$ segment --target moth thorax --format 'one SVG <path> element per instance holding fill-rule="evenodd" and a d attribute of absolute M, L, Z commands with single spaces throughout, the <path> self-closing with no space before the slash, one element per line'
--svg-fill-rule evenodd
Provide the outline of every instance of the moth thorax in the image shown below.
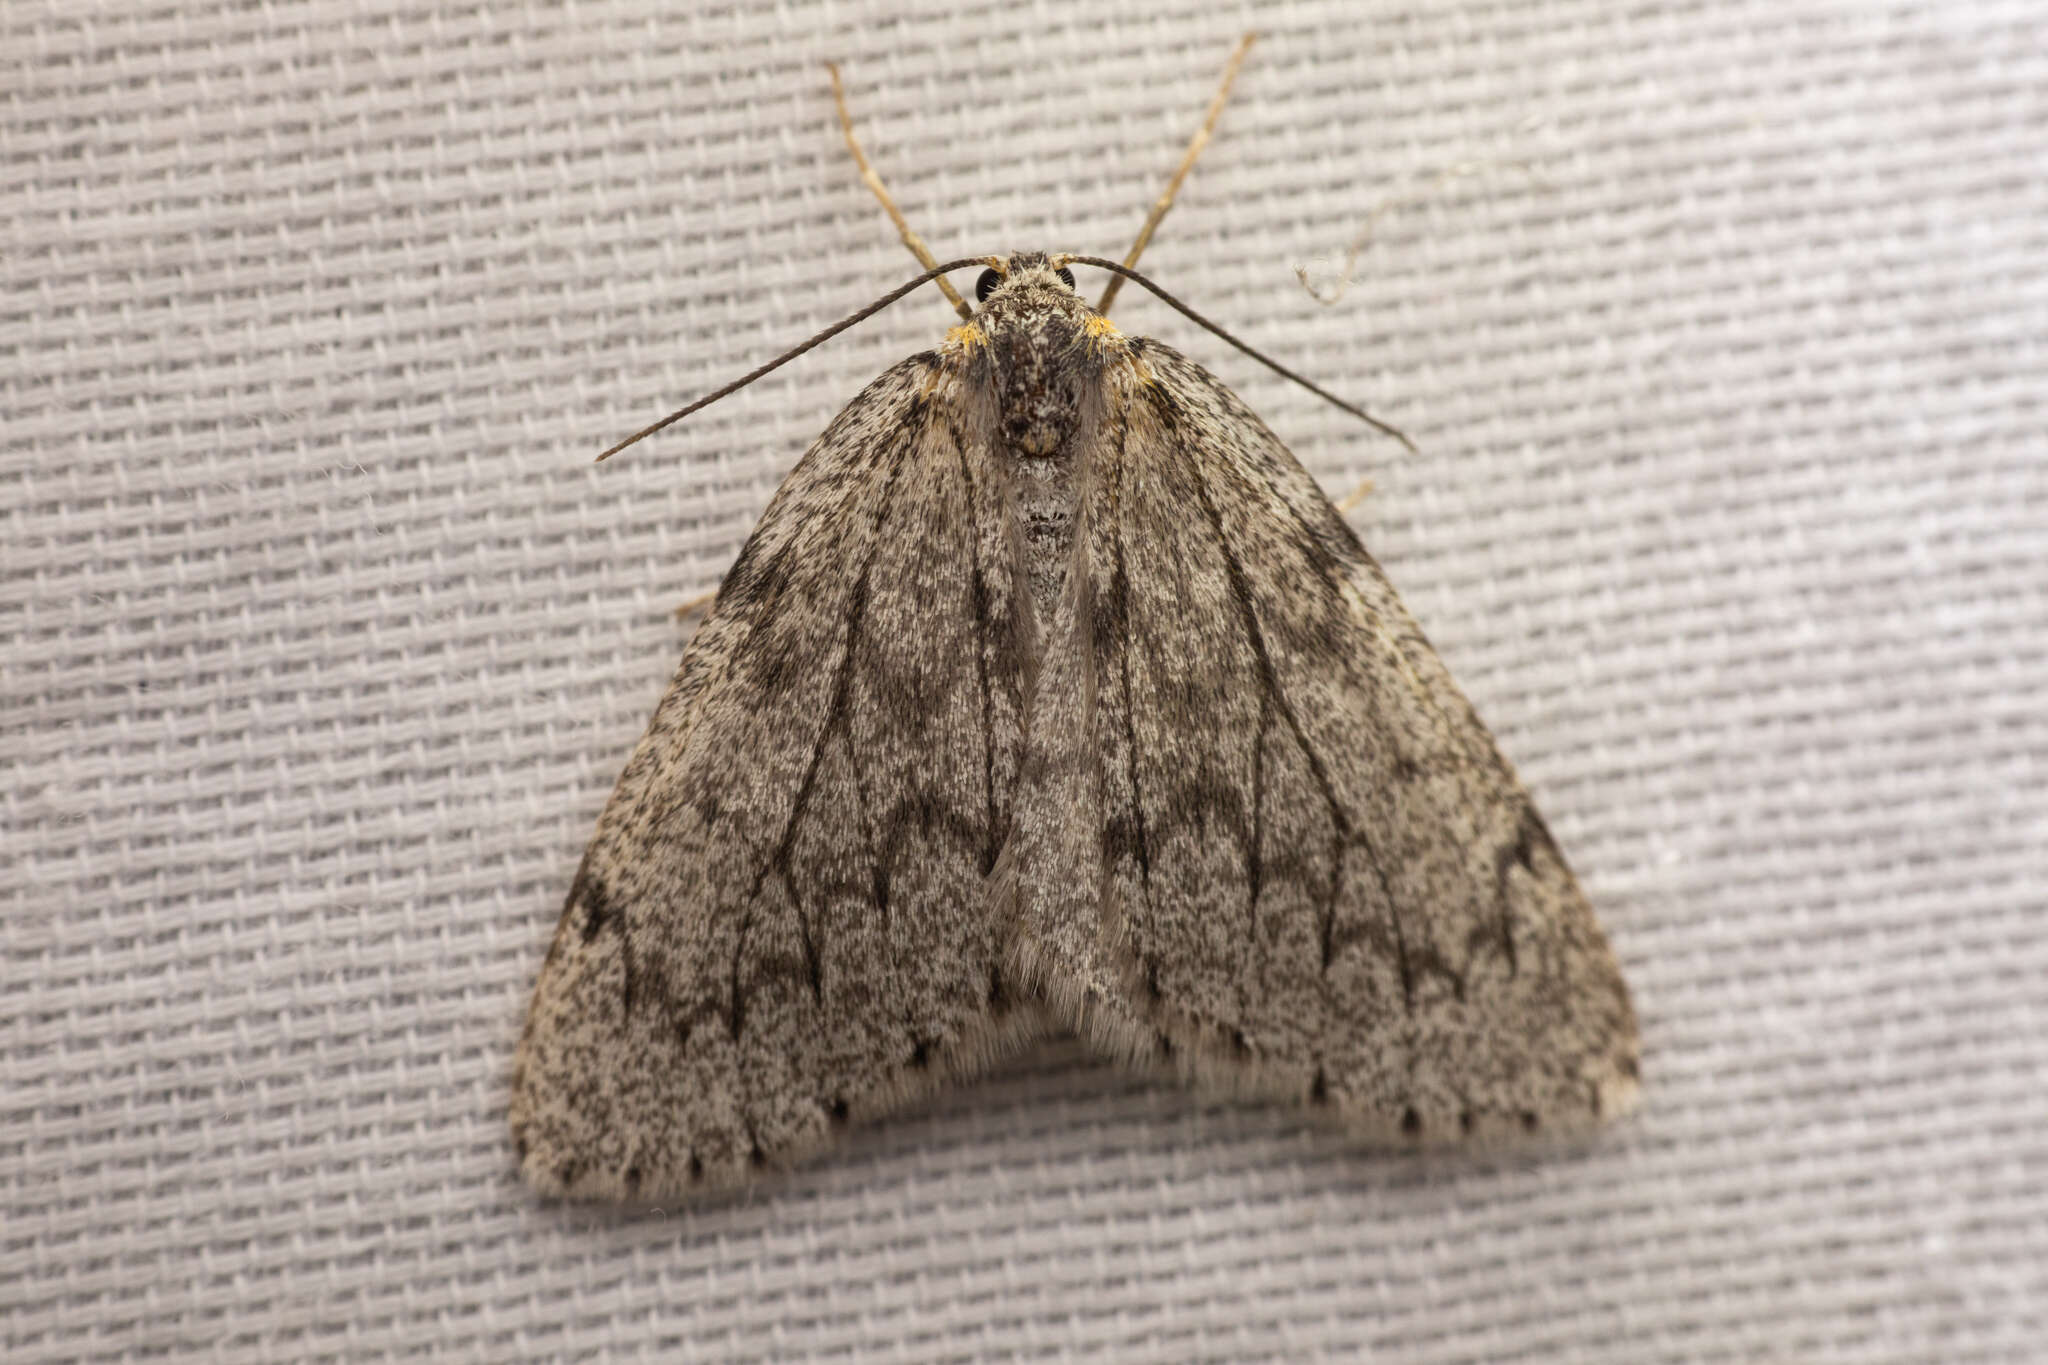
<path fill-rule="evenodd" d="M 1052 364 L 1045 347 L 1028 345 L 1014 348 L 1002 368 L 999 391 L 1002 428 L 1006 442 L 1017 455 L 1049 458 L 1064 446 L 1075 425 L 1079 404 L 1078 377 L 1072 370 Z"/>

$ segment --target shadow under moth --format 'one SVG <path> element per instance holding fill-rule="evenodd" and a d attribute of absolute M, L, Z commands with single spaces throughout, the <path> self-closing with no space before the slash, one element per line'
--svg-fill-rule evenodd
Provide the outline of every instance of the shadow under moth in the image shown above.
<path fill-rule="evenodd" d="M 904 227 L 930 271 L 790 356 L 951 269 L 981 264 L 976 307 L 937 346 L 882 373 L 835 418 L 783 483 L 724 581 L 597 824 L 538 979 L 517 1058 L 509 1114 L 525 1177 L 541 1192 L 585 1198 L 658 1198 L 736 1185 L 820 1149 L 844 1123 L 876 1116 L 1062 1030 L 1121 1063 L 1172 1072 L 1208 1092 L 1289 1100 L 1361 1136 L 1411 1142 L 1588 1129 L 1634 1103 L 1639 1049 L 1627 988 L 1585 898 L 1508 763 L 1354 532 L 1274 434 L 1214 376 L 1159 341 L 1125 335 L 1076 294 L 1070 265 L 1091 264 L 1155 290 L 1126 263 L 1030 252 L 937 265 Z M 848 145 L 900 227 L 847 122 Z M 1229 77 L 1173 184 L 1208 137 Z"/>

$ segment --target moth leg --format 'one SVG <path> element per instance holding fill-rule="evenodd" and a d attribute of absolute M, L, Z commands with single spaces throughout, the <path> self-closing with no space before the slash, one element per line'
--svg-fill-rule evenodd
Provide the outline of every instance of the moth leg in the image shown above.
<path fill-rule="evenodd" d="M 1340 514 L 1347 515 L 1365 502 L 1374 490 L 1374 480 L 1369 476 L 1362 480 L 1348 493 L 1334 504 Z"/>
<path fill-rule="evenodd" d="M 684 620 L 708 607 L 717 597 L 719 589 L 716 588 L 694 596 L 677 605 L 673 610 L 674 617 L 679 621 Z"/>
<path fill-rule="evenodd" d="M 1256 32 L 1248 32 L 1242 36 L 1227 62 L 1220 84 L 1206 112 L 1202 123 L 1191 140 L 1181 162 L 1171 177 L 1166 188 L 1153 206 L 1123 264 L 1126 269 L 1133 268 L 1159 224 L 1170 209 L 1181 186 L 1195 161 L 1206 146 L 1218 121 L 1240 67 L 1257 36 Z M 1097 306 L 1097 311 L 1106 315 L 1121 286 L 1122 276 L 1112 275 Z"/>

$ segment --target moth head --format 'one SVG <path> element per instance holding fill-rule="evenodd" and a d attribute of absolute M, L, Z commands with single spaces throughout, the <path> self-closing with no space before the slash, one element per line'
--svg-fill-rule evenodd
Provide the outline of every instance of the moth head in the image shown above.
<path fill-rule="evenodd" d="M 1022 252 L 1009 255 L 985 258 L 986 267 L 976 282 L 976 295 L 980 305 L 974 319 L 983 332 L 993 337 L 1006 332 L 1019 339 L 1029 335 L 1038 344 L 1062 341 L 1088 329 L 1098 314 L 1077 294 L 1074 274 L 1068 267 L 1073 257 L 1035 252 Z"/>
<path fill-rule="evenodd" d="M 990 302 L 991 296 L 1002 290 L 1028 291 L 1057 290 L 1073 296 L 1076 290 L 1075 277 L 1064 260 L 1033 252 L 992 259 L 990 266 L 981 273 L 976 282 L 976 300 L 985 305 Z"/>
<path fill-rule="evenodd" d="M 1098 314 L 1077 293 L 1067 257 L 1030 252 L 989 258 L 975 289 L 981 305 L 973 324 L 984 345 L 978 352 L 979 371 L 991 385 L 1008 446 L 1023 456 L 1052 456 L 1066 445 L 1086 393 L 1091 391 L 1108 357 L 1109 333 Z"/>

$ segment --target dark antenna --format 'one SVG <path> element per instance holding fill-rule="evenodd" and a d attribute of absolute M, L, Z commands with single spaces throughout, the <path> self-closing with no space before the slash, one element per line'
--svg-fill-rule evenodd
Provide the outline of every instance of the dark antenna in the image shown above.
<path fill-rule="evenodd" d="M 1135 282 L 1195 323 L 1280 375 L 1397 440 L 1412 453 L 1416 453 L 1416 446 L 1402 431 L 1330 393 L 1303 376 L 1273 360 L 1192 309 L 1143 276 L 1123 265 L 1103 258 L 1074 255 L 1057 258 L 1069 264 L 1081 264 L 1103 269 Z"/>
<path fill-rule="evenodd" d="M 596 458 L 599 462 L 751 383 L 882 310 L 948 271 L 977 265 L 988 266 L 994 264 L 990 257 L 972 257 L 937 265 L 915 279 L 891 291 L 869 305 L 818 333 L 786 353 L 644 428 L 606 450 Z"/>
<path fill-rule="evenodd" d="M 994 267 L 996 257 L 971 257 L 940 264 L 815 335 L 789 351 L 631 435 L 595 457 L 599 462 L 759 379 L 877 313 L 946 272 L 977 265 Z M 1414 454 L 1417 446 L 1401 431 L 1331 393 L 1300 374 L 1275 361 L 1206 318 L 1140 274 L 1105 258 L 1062 254 L 1055 261 L 1101 268 L 1138 284 L 1202 328 L 1291 381 L 1396 440 Z"/>

